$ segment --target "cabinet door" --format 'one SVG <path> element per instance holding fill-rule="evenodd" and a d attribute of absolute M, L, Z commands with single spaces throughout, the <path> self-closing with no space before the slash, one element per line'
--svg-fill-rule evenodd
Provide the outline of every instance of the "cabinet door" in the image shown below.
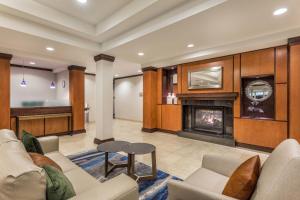
<path fill-rule="evenodd" d="M 162 129 L 176 132 L 181 130 L 182 128 L 182 110 L 181 105 L 162 105 L 162 111 L 161 109 L 162 115 Z"/>
<path fill-rule="evenodd" d="M 247 76 L 268 75 L 274 74 L 275 62 L 274 57 L 275 59 L 274 52 L 274 48 L 268 48 L 270 49 L 266 49 L 255 51 L 250 52 L 242 53 L 241 58 L 241 76 L 243 77 Z"/>

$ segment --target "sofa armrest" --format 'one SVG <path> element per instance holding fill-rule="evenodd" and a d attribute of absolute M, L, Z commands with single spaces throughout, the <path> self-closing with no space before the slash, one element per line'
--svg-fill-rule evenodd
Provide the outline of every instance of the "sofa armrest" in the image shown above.
<path fill-rule="evenodd" d="M 209 154 L 207 154 L 203 156 L 202 165 L 202 167 L 210 170 L 228 177 L 230 177 L 237 167 L 239 167 L 244 161 L 248 159 L 248 157 L 243 157 L 240 155 L 225 156 Z"/>
<path fill-rule="evenodd" d="M 42 149 L 44 153 L 48 153 L 56 151 L 60 150 L 59 149 L 59 140 L 58 136 L 45 136 L 47 137 L 42 137 L 38 138 L 39 143 L 40 142 Z"/>
<path fill-rule="evenodd" d="M 196 187 L 187 183 L 175 180 L 169 180 L 168 183 L 168 194 L 169 192 L 168 200 L 217 200 L 237 200 L 237 199 L 220 194 L 205 190 L 198 187 Z"/>
<path fill-rule="evenodd" d="M 97 200 L 138 200 L 139 196 L 138 191 L 138 186 L 136 182 L 128 176 L 124 174 L 122 174 L 118 176 L 107 181 L 103 183 L 100 183 L 95 186 L 94 185 L 91 189 L 84 192 L 76 195 L 75 197 L 71 198 L 71 200 L 86 200 L 90 199 Z"/>

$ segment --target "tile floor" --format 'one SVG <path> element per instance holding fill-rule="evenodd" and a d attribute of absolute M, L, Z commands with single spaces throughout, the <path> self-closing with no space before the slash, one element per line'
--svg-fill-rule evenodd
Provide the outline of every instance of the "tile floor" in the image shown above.
<path fill-rule="evenodd" d="M 180 137 L 170 134 L 158 132 L 154 133 L 145 133 L 141 131 L 142 123 L 123 120 L 114 120 L 114 138 L 117 140 L 123 140 L 131 142 L 143 142 L 150 143 L 156 146 L 157 150 L 157 165 L 159 169 L 183 179 L 184 179 L 190 175 L 196 170 L 201 167 L 201 164 L 203 155 L 209 153 L 225 155 L 243 156 L 248 157 L 252 155 L 259 154 L 261 158 L 262 162 L 267 158 L 268 154 L 261 152 L 240 148 L 236 148 L 204 142 Z M 60 137 L 60 150 L 64 155 L 69 155 L 97 148 L 93 142 L 95 135 L 95 123 L 89 123 L 86 128 L 88 133 L 69 136 L 64 136 Z M 152 163 L 150 155 L 145 155 L 143 156 L 137 156 L 137 160 L 148 164 Z"/>

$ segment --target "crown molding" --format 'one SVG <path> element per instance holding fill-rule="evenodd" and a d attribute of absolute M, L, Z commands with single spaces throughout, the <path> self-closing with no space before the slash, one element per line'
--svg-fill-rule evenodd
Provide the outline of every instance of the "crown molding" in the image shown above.
<path fill-rule="evenodd" d="M 291 45 L 289 46 L 294 45 L 299 45 L 300 43 L 300 36 L 296 37 L 290 38 L 288 40 L 288 45 Z"/>
<path fill-rule="evenodd" d="M 150 71 L 157 71 L 157 68 L 152 66 L 147 67 L 143 68 L 142 69 L 143 72 Z"/>
<path fill-rule="evenodd" d="M 114 62 L 115 61 L 115 57 L 113 56 L 108 55 L 104 54 L 100 54 L 96 56 L 94 56 L 95 63 L 96 62 L 97 62 L 101 60 L 109 61 L 110 62 Z"/>
<path fill-rule="evenodd" d="M 75 65 L 70 65 L 72 66 L 68 66 L 68 70 L 74 70 L 85 71 L 86 69 L 86 67 L 79 66 Z"/>
<path fill-rule="evenodd" d="M 13 55 L 11 54 L 0 53 L 0 59 L 4 59 L 11 60 Z"/>

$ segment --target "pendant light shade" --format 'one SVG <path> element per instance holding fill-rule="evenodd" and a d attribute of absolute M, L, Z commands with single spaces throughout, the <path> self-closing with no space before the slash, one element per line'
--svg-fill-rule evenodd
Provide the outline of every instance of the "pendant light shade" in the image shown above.
<path fill-rule="evenodd" d="M 26 87 L 27 85 L 26 80 L 25 82 L 24 76 L 20 84 L 21 87 Z"/>
<path fill-rule="evenodd" d="M 55 89 L 56 87 L 55 82 L 53 80 L 50 85 L 51 90 L 52 89 Z"/>
<path fill-rule="evenodd" d="M 25 81 L 24 74 L 25 69 L 24 66 L 24 59 L 23 61 L 23 76 L 22 80 L 20 84 L 21 87 L 27 87 L 27 82 Z"/>

